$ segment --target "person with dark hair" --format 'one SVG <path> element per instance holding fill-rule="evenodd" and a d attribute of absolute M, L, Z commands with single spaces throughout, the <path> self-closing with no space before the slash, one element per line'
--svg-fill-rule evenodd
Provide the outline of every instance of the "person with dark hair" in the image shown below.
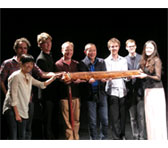
<path fill-rule="evenodd" d="M 17 39 L 14 43 L 14 44 L 13 48 L 16 53 L 16 55 L 11 58 L 4 61 L 1 66 L 0 71 L 0 83 L 1 89 L 3 93 L 1 94 L 5 96 L 7 92 L 7 80 L 10 75 L 14 72 L 20 69 L 20 59 L 22 55 L 23 54 L 27 54 L 29 49 L 31 45 L 29 41 L 25 38 L 24 37 Z M 31 139 L 32 131 L 31 127 L 33 118 L 34 110 L 34 104 L 32 100 L 33 99 L 32 96 L 33 96 L 32 94 L 30 98 L 29 109 L 29 118 L 27 122 L 28 122 L 26 126 L 26 139 Z M 49 73 L 43 72 L 35 63 L 31 72 L 32 75 L 33 73 L 33 76 L 44 78 L 49 78 L 53 76 L 55 74 L 50 72 Z M 4 130 L 6 128 L 5 121 L 3 117 L 3 115 L 1 119 L 2 130 Z M 6 136 L 4 131 L 1 138 L 5 139 L 7 138 L 7 134 Z M 2 99 L 6 97 L 1 97 L 1 105 L 2 103 L 3 105 L 4 99 Z"/>
<path fill-rule="evenodd" d="M 41 82 L 35 79 L 29 74 L 32 70 L 34 65 L 34 59 L 31 55 L 27 55 L 23 54 L 21 57 L 20 61 L 21 61 L 21 69 L 14 72 L 9 76 L 8 81 L 8 91 L 7 91 L 5 100 L 3 106 L 3 114 L 5 115 L 7 122 L 9 134 L 9 139 L 22 139 L 22 140 L 26 138 L 26 127 L 27 119 L 29 118 L 28 114 L 30 98 L 31 94 L 32 85 L 45 89 L 44 88 L 56 79 L 55 75 L 48 80 L 44 82 Z"/>
<path fill-rule="evenodd" d="M 146 119 L 147 135 L 147 139 L 150 140 L 167 140 L 167 135 L 166 116 L 166 110 L 165 95 L 162 82 L 161 79 L 162 63 L 160 58 L 158 52 L 157 46 L 155 42 L 151 40 L 148 40 L 144 45 L 143 51 L 142 54 L 142 58 L 140 62 L 140 66 L 143 72 L 140 78 L 144 79 L 144 87 L 145 91 L 144 94 L 145 114 Z"/>
<path fill-rule="evenodd" d="M 129 112 L 130 117 L 130 121 L 132 130 L 133 139 L 138 140 L 144 140 L 146 136 L 145 128 L 145 121 L 144 104 L 144 100 L 142 84 L 142 80 L 138 78 L 129 79 L 131 80 L 126 83 L 127 90 L 129 92 L 127 93 L 126 106 Z M 127 61 L 128 65 L 128 70 L 137 70 L 141 67 L 140 66 L 141 55 L 136 52 L 136 48 L 137 48 L 135 40 L 131 39 L 128 39 L 126 42 L 126 50 L 128 51 L 128 55 L 125 57 Z"/>
<path fill-rule="evenodd" d="M 81 92 L 85 93 L 83 94 L 82 95 L 86 101 L 87 100 L 88 121 L 90 138 L 92 140 L 96 140 L 101 139 L 99 140 L 104 140 L 108 139 L 108 112 L 107 97 L 105 91 L 105 79 L 99 80 L 100 81 L 93 79 L 95 78 L 91 78 L 88 82 L 81 84 L 82 88 L 86 90 Z M 103 59 L 97 57 L 97 50 L 96 45 L 92 43 L 87 43 L 89 44 L 86 44 L 84 52 L 86 56 L 80 63 L 79 66 L 79 71 L 106 71 L 106 68 L 105 63 Z M 100 132 L 98 135 L 98 124 L 98 120 L 100 124 Z"/>

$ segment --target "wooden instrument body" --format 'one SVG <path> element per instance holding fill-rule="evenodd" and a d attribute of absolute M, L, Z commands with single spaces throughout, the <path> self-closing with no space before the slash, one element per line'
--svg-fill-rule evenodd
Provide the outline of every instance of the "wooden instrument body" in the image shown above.
<path fill-rule="evenodd" d="M 63 75 L 62 80 L 66 82 L 67 81 L 74 81 L 78 79 L 84 80 L 88 81 L 89 79 L 94 78 L 95 80 L 108 79 L 110 78 L 114 79 L 128 77 L 133 76 L 140 75 L 141 72 L 138 70 L 130 70 L 126 71 L 103 71 L 87 72 L 81 72 L 65 73 Z"/>

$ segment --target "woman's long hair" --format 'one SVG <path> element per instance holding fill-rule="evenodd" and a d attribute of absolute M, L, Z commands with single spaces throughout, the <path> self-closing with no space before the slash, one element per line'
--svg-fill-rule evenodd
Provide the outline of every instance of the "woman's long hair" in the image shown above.
<path fill-rule="evenodd" d="M 160 59 L 158 52 L 156 43 L 152 40 L 147 41 L 144 45 L 142 55 L 142 57 L 140 63 L 141 68 L 144 72 L 144 68 L 147 67 L 150 73 L 153 73 L 155 66 L 154 68 L 155 64 L 154 66 L 155 62 L 155 60 L 159 58 Z M 154 52 L 149 56 L 146 55 L 146 51 L 145 51 L 147 44 L 148 44 L 151 43 L 154 47 Z"/>

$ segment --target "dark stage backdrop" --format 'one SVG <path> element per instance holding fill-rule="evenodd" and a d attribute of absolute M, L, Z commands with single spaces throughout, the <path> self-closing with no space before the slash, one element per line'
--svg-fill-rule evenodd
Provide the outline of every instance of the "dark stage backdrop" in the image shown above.
<path fill-rule="evenodd" d="M 94 9 L 55 9 L 0 9 L 0 47 L 1 55 L 0 64 L 6 59 L 11 58 L 15 54 L 13 49 L 13 45 L 16 39 L 23 37 L 25 37 L 30 41 L 32 45 L 29 52 L 31 54 L 36 58 L 40 52 L 40 50 L 37 46 L 36 38 L 38 34 L 42 32 L 46 32 L 50 34 L 53 38 L 53 44 L 52 51 L 55 62 L 61 57 L 61 46 L 63 42 L 67 41 L 71 41 L 75 44 L 74 54 L 73 58 L 79 61 L 85 57 L 83 50 L 85 45 L 89 42 L 95 43 L 97 47 L 98 52 L 98 56 L 102 58 L 106 58 L 109 54 L 107 47 L 107 42 L 110 38 L 114 37 L 118 38 L 121 42 L 121 48 L 119 52 L 120 56 L 126 56 L 127 52 L 125 49 L 125 41 L 130 38 L 135 39 L 137 43 L 137 52 L 141 54 L 143 47 L 144 43 L 148 40 L 153 40 L 157 43 L 160 56 L 162 60 L 163 64 L 163 74 L 162 78 L 166 94 L 168 93 L 167 86 L 167 40 L 167 27 L 168 13 L 167 9 Z M 39 129 L 39 133 L 41 133 L 41 123 L 39 123 L 39 120 L 35 120 L 36 123 L 32 126 L 33 132 L 33 138 L 40 139 L 41 134 L 37 135 Z M 85 127 L 87 130 L 87 124 L 86 119 L 81 118 L 81 124 L 80 128 Z M 40 115 L 35 112 L 37 115 L 34 116 Z M 82 114 L 81 117 L 85 117 Z"/>
<path fill-rule="evenodd" d="M 121 56 L 126 56 L 127 52 L 125 49 L 125 41 L 130 38 L 135 39 L 137 43 L 137 52 L 141 54 L 144 43 L 148 40 L 153 40 L 158 44 L 159 53 L 163 63 L 163 69 L 164 73 L 162 79 L 163 79 L 165 90 L 167 87 L 167 20 L 167 9 L 95 9 L 60 9 L 1 9 L 1 22 L 1 62 L 6 59 L 11 57 L 15 54 L 13 50 L 13 44 L 16 39 L 22 37 L 26 37 L 30 41 L 32 45 L 29 52 L 31 54 L 36 58 L 41 50 L 37 46 L 36 38 L 38 34 L 42 32 L 46 32 L 50 34 L 53 38 L 53 45 L 52 50 L 53 56 L 56 62 L 61 56 L 61 44 L 66 41 L 72 41 L 75 46 L 75 50 L 73 58 L 79 61 L 84 57 L 83 49 L 86 43 L 91 42 L 95 43 L 97 47 L 98 52 L 98 56 L 102 58 L 106 58 L 109 54 L 107 47 L 107 42 L 110 38 L 114 37 L 118 38 L 121 42 L 121 46 L 120 53 Z"/>

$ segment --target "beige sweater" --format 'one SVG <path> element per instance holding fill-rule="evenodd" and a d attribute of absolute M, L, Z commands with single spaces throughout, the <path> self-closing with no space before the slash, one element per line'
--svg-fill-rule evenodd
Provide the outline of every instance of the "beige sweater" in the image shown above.
<path fill-rule="evenodd" d="M 28 106 L 30 99 L 31 95 L 32 85 L 39 87 L 43 89 L 47 87 L 44 86 L 44 82 L 41 82 L 35 79 L 28 73 L 26 74 L 26 78 L 25 80 L 25 75 L 20 71 L 22 70 L 18 70 L 18 71 L 13 72 L 8 79 L 8 89 L 5 100 L 3 106 L 3 113 L 7 110 L 12 108 L 12 106 L 17 106 L 18 111 L 20 116 L 25 119 L 29 118 L 28 117 Z"/>

